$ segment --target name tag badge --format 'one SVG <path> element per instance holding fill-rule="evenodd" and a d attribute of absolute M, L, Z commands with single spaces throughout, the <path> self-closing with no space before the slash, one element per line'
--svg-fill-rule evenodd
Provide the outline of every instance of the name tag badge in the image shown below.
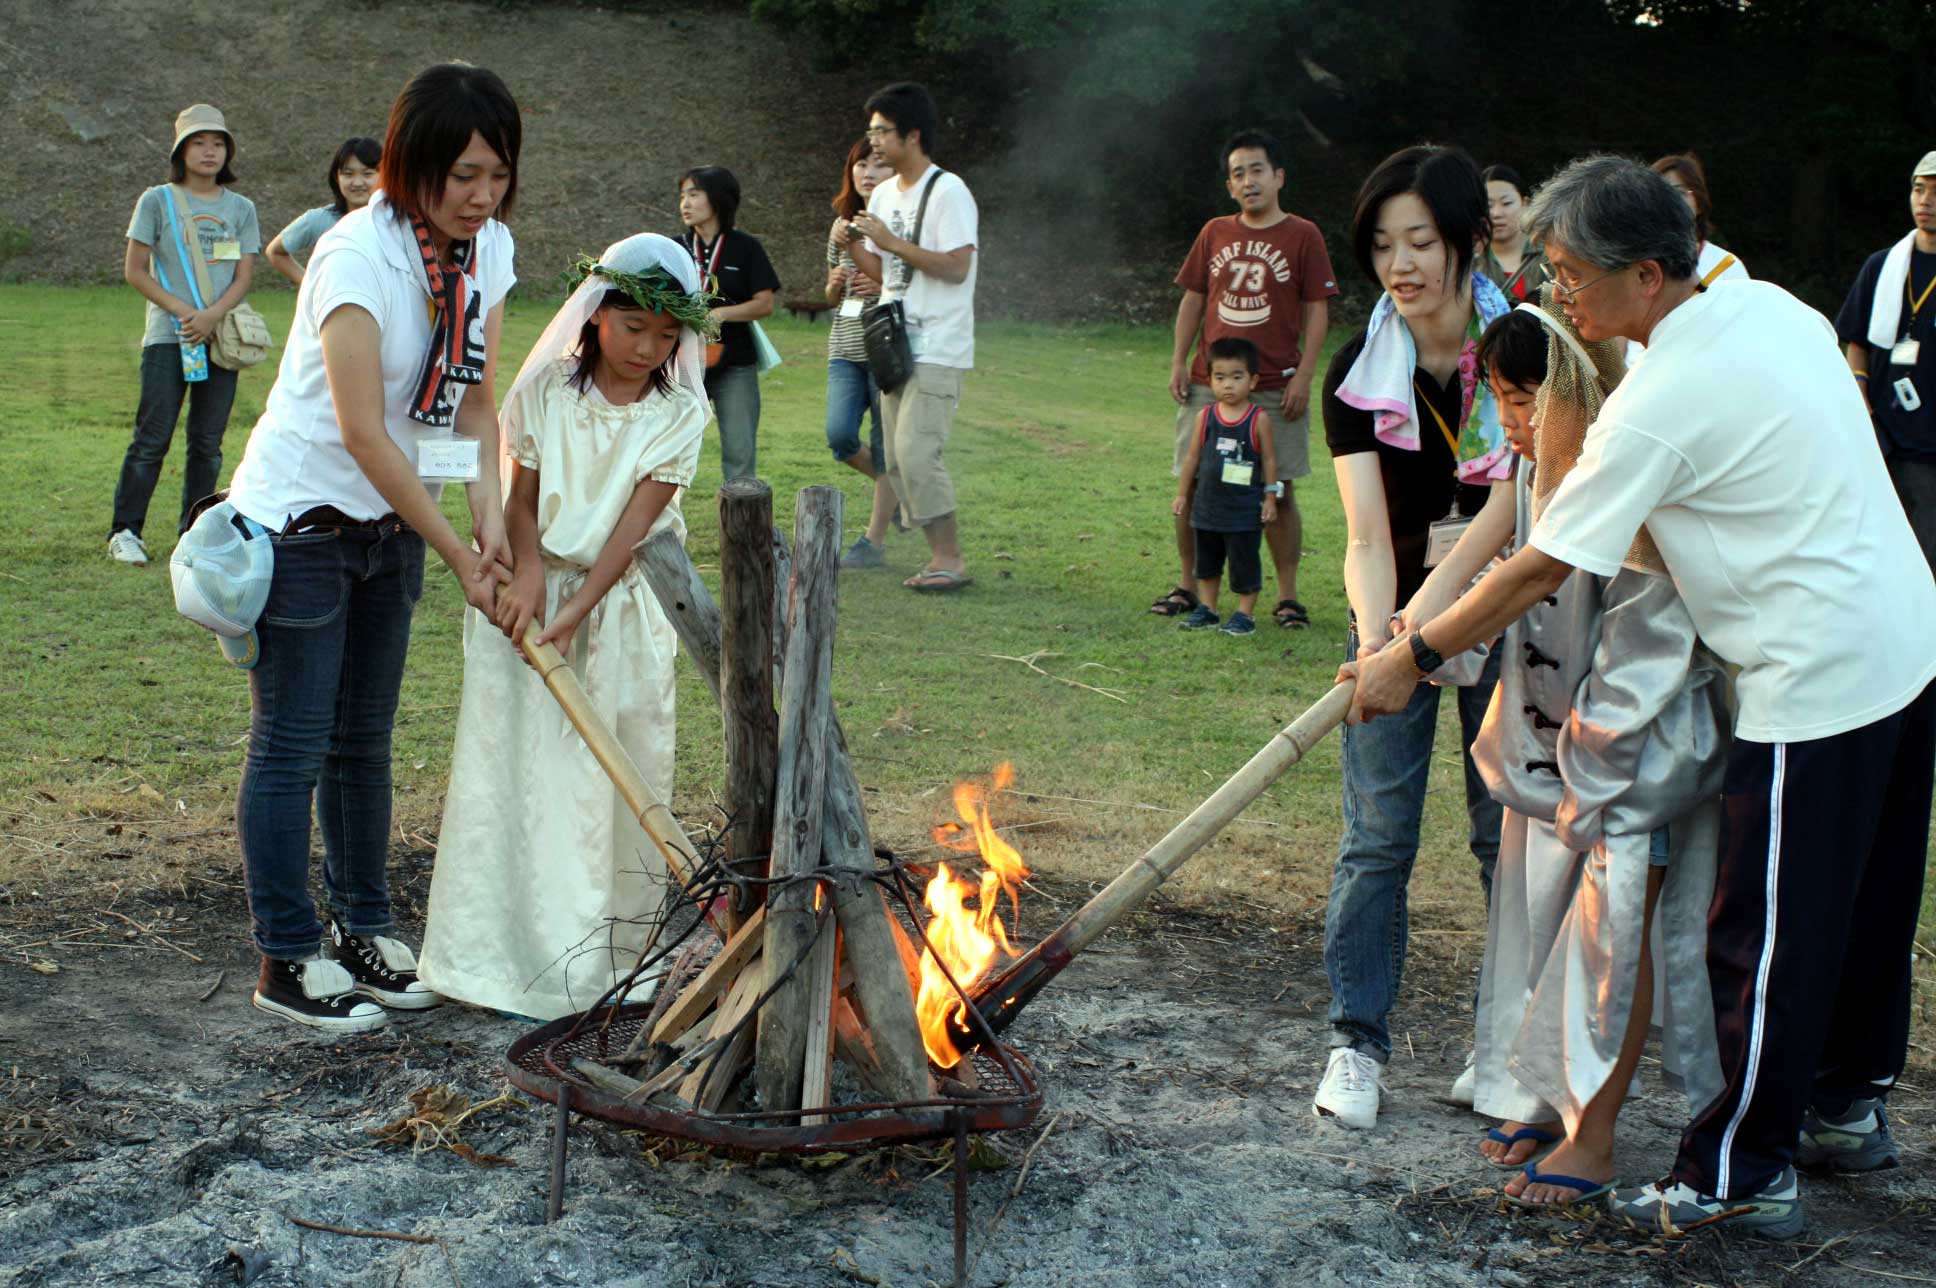
<path fill-rule="evenodd" d="M 238 261 L 241 257 L 241 246 L 238 240 L 219 240 L 214 242 L 211 254 L 209 258 L 216 261 Z"/>
<path fill-rule="evenodd" d="M 1253 479 L 1254 467 L 1251 463 L 1226 461 L 1222 467 L 1221 479 L 1226 484 L 1241 486 L 1249 486 Z"/>
<path fill-rule="evenodd" d="M 1919 394 L 1910 377 L 1905 376 L 1892 383 L 1900 406 L 1903 410 L 1912 412 L 1920 409 L 1921 403 Z"/>
<path fill-rule="evenodd" d="M 1435 567 L 1450 554 L 1473 520 L 1469 517 L 1449 516 L 1431 524 L 1428 530 L 1428 540 L 1424 563 L 1427 568 Z"/>
<path fill-rule="evenodd" d="M 1892 348 L 1890 357 L 1891 365 L 1910 367 L 1916 366 L 1919 358 L 1920 342 L 1916 339 L 1903 339 Z"/>
<path fill-rule="evenodd" d="M 838 310 L 838 317 L 845 319 L 857 319 L 861 317 L 865 308 L 865 303 L 860 297 L 846 297 L 841 303 Z"/>
<path fill-rule="evenodd" d="M 470 482 L 479 477 L 479 442 L 472 438 L 453 436 L 421 437 L 417 442 L 418 470 L 421 479 Z"/>

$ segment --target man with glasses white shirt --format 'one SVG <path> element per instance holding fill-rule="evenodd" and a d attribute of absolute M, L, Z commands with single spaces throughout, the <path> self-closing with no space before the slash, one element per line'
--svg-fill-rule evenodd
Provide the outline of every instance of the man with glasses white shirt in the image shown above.
<path fill-rule="evenodd" d="M 1730 1227 L 1790 1238 L 1803 1226 L 1794 1166 L 1866 1171 L 1896 1162 L 1883 1102 L 1906 1057 L 1911 988 L 1909 960 L 1921 898 L 1936 747 L 1936 585 L 1896 497 L 1861 398 L 1826 319 L 1771 283 L 1746 281 L 1707 291 L 1698 282 L 1693 218 L 1663 178 L 1633 162 L 1604 155 L 1573 162 L 1537 193 L 1526 222 L 1552 265 L 1557 299 L 1586 339 L 1626 336 L 1649 346 L 1590 428 L 1581 458 L 1541 515 L 1529 543 L 1445 613 L 1340 674 L 1358 679 L 1352 720 L 1402 709 L 1425 671 L 1501 631 L 1578 568 L 1611 576 L 1644 524 L 1710 648 L 1740 668 L 1718 879 L 1710 916 L 1708 962 L 1726 1090 L 1686 1129 L 1672 1174 L 1652 1184 L 1614 1191 L 1613 1211 L 1651 1226 L 1668 1219 L 1680 1227 L 1728 1212 Z"/>

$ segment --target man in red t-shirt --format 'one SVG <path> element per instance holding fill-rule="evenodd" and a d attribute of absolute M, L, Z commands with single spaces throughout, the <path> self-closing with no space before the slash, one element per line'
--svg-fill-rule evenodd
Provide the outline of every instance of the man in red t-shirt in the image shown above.
<path fill-rule="evenodd" d="M 1319 355 L 1328 327 L 1328 299 L 1339 292 L 1321 233 L 1314 223 L 1280 209 L 1278 196 L 1286 181 L 1281 144 L 1262 131 L 1243 131 L 1228 139 L 1220 154 L 1227 189 L 1240 211 L 1205 223 L 1174 282 L 1184 290 L 1177 316 L 1169 390 L 1178 405 L 1172 475 L 1177 475 L 1203 412 L 1213 401 L 1205 355 L 1212 341 L 1235 336 L 1255 343 L 1261 354 L 1258 383 L 1250 398 L 1272 415 L 1279 498 L 1276 520 L 1265 527 L 1280 591 L 1273 617 L 1280 626 L 1304 628 L 1310 620 L 1296 589 L 1302 530 L 1292 482 L 1308 474 L 1309 403 Z M 1151 611 L 1169 617 L 1193 608 L 1194 537 L 1185 517 L 1175 521 L 1181 574 L 1176 588 L 1151 605 Z"/>

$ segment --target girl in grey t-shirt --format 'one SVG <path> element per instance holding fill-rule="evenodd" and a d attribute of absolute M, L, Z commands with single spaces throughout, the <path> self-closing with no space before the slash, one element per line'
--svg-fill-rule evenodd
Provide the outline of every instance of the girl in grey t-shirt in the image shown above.
<path fill-rule="evenodd" d="M 289 280 L 300 287 L 305 272 L 305 264 L 316 242 L 344 215 L 367 204 L 378 183 L 378 170 L 382 150 L 380 140 L 359 136 L 348 139 L 336 150 L 325 177 L 333 199 L 330 204 L 309 209 L 288 224 L 267 246 L 264 256 Z"/>
<path fill-rule="evenodd" d="M 225 317 L 248 294 L 261 245 L 255 206 L 231 190 L 236 144 L 221 112 L 208 104 L 194 104 L 178 114 L 170 156 L 169 182 L 149 188 L 137 202 L 127 233 L 123 278 L 147 300 L 139 401 L 132 440 L 124 459 L 114 497 L 108 552 L 118 562 L 144 566 L 149 560 L 142 536 L 146 515 L 185 397 L 189 405 L 180 528 L 186 527 L 193 502 L 215 491 L 222 465 L 221 451 L 238 375 L 207 360 L 207 345 Z M 202 289 L 194 248 L 205 264 L 209 287 Z"/>

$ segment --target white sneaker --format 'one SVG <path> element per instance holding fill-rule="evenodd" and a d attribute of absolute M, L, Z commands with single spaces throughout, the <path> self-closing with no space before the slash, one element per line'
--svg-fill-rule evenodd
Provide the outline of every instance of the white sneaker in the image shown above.
<path fill-rule="evenodd" d="M 131 530 L 123 529 L 114 533 L 108 543 L 109 555 L 115 561 L 135 565 L 145 565 L 150 561 L 143 540 Z"/>
<path fill-rule="evenodd" d="M 1320 1117 L 1330 1116 L 1346 1127 L 1363 1130 L 1372 1128 L 1376 1122 L 1383 1083 L 1381 1066 L 1373 1058 L 1354 1048 L 1338 1047 L 1331 1050 L 1327 1067 L 1313 1102 L 1313 1114 Z"/>
<path fill-rule="evenodd" d="M 1476 1051 L 1469 1051 L 1466 1056 L 1464 1067 L 1448 1091 L 1447 1098 L 1450 1102 L 1470 1108 L 1474 1105 L 1476 1097 Z"/>

